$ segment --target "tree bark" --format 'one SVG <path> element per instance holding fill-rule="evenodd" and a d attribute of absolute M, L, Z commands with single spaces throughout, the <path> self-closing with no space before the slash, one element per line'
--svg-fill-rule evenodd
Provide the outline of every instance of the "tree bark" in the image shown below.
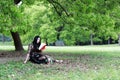
<path fill-rule="evenodd" d="M 108 46 L 110 43 L 110 37 L 108 40 Z"/>
<path fill-rule="evenodd" d="M 111 36 L 108 40 L 108 45 L 112 43 L 112 39 Z"/>
<path fill-rule="evenodd" d="M 119 36 L 118 43 L 120 47 L 120 34 L 119 33 L 118 38 Z"/>
<path fill-rule="evenodd" d="M 5 41 L 5 37 L 3 33 L 2 35 L 2 41 L 4 44 Z"/>
<path fill-rule="evenodd" d="M 64 27 L 64 23 L 63 26 L 58 26 L 60 27 L 56 28 L 57 34 L 57 40 L 60 40 L 60 33 L 63 29 Z"/>
<path fill-rule="evenodd" d="M 45 39 L 46 45 L 48 45 L 48 43 L 47 38 Z"/>
<path fill-rule="evenodd" d="M 93 45 L 93 34 L 91 34 L 90 37 L 91 45 Z"/>
<path fill-rule="evenodd" d="M 14 32 L 10 31 L 13 39 L 14 40 L 15 50 L 18 51 L 23 51 L 24 50 L 22 45 L 20 37 L 18 32 Z"/>

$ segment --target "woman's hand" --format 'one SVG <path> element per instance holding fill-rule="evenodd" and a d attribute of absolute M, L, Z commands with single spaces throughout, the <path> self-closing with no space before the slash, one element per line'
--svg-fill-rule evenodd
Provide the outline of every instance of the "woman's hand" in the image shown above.
<path fill-rule="evenodd" d="M 24 61 L 24 63 L 25 65 L 27 61 Z"/>
<path fill-rule="evenodd" d="M 44 50 L 46 46 L 46 44 L 44 43 L 42 43 L 39 48 L 39 50 Z"/>

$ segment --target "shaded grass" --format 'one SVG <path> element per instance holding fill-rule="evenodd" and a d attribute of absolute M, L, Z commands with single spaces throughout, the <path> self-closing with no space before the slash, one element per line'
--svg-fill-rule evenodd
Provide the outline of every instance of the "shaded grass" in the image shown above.
<path fill-rule="evenodd" d="M 0 80 L 63 80 L 61 79 L 68 80 L 120 80 L 120 76 L 119 78 L 120 72 L 120 53 L 119 46 L 82 46 L 78 47 L 47 47 L 45 51 L 42 53 L 47 54 L 57 59 L 62 59 L 65 61 L 61 64 L 59 64 L 43 65 L 33 64 L 29 62 L 27 64 L 23 64 L 23 61 L 11 62 L 9 62 L 3 65 L 4 64 L 0 64 Z"/>

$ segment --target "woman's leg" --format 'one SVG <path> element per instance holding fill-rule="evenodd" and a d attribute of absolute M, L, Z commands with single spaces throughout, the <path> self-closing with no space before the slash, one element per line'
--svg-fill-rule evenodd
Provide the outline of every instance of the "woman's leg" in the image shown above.
<path fill-rule="evenodd" d="M 48 61 L 48 63 L 62 63 L 64 61 L 62 60 L 57 60 L 47 55 L 44 55 L 47 57 Z"/>
<path fill-rule="evenodd" d="M 62 63 L 64 61 L 62 60 L 55 60 L 56 63 Z"/>
<path fill-rule="evenodd" d="M 40 58 L 39 56 L 39 60 L 42 60 L 47 58 L 45 56 L 41 56 Z"/>

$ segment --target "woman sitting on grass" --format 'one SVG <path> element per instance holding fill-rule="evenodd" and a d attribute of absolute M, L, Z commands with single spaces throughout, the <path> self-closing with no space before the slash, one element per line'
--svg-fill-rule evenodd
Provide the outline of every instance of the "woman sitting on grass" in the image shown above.
<path fill-rule="evenodd" d="M 41 44 L 41 40 L 40 36 L 35 36 L 33 41 L 32 44 L 31 43 L 28 47 L 28 53 L 24 62 L 25 64 L 28 60 L 34 63 L 41 64 L 41 63 L 46 64 L 53 62 L 54 64 L 54 62 L 61 63 L 64 61 L 62 60 L 56 60 L 47 55 L 43 55 L 42 52 L 43 49 L 44 51 L 46 44 Z"/>

